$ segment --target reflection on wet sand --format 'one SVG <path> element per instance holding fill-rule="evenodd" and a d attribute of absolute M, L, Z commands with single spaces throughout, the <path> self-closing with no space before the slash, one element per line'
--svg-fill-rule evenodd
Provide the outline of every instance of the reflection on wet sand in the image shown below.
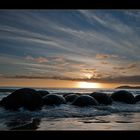
<path fill-rule="evenodd" d="M 117 114 L 108 115 L 104 116 L 101 116 L 81 118 L 60 118 L 56 120 L 57 119 L 52 119 L 42 118 L 38 129 L 36 130 L 140 130 L 140 125 L 139 116 L 140 114 L 138 113 L 119 113 Z"/>

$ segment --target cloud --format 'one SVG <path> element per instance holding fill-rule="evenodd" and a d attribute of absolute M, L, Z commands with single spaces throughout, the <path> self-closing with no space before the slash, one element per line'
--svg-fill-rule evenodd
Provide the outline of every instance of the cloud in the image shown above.
<path fill-rule="evenodd" d="M 122 73 L 128 73 L 126 71 L 122 71 Z"/>
<path fill-rule="evenodd" d="M 97 71 L 97 69 L 95 68 L 86 68 L 88 69 L 83 69 L 83 71 Z"/>
<path fill-rule="evenodd" d="M 121 66 L 116 66 L 118 67 L 113 67 L 114 70 L 122 70 L 127 69 L 127 67 Z"/>
<path fill-rule="evenodd" d="M 133 16 L 131 17 L 139 19 L 140 17 L 140 11 L 138 10 L 132 10 L 134 11 L 129 10 L 124 12 L 127 16 Z"/>
<path fill-rule="evenodd" d="M 104 54 L 96 54 L 96 59 L 103 59 L 110 58 L 110 55 Z"/>
<path fill-rule="evenodd" d="M 137 65 L 134 63 L 130 63 L 132 64 L 129 64 L 125 66 L 112 67 L 114 68 L 112 69 L 119 70 L 127 70 L 135 68 L 137 68 Z"/>
<path fill-rule="evenodd" d="M 0 28 L 1 30 L 5 31 L 0 37 L 10 39 L 20 42 L 26 43 L 27 44 L 23 46 L 32 45 L 30 46 L 32 49 L 33 53 L 41 53 L 45 54 L 46 53 L 45 49 L 48 49 L 48 46 L 51 50 L 57 49 L 56 53 L 61 53 L 61 52 L 65 53 L 68 52 L 72 55 L 92 56 L 92 54 L 102 50 L 103 52 L 107 50 L 105 49 L 110 49 L 112 52 L 113 50 L 119 53 L 123 53 L 123 51 L 118 51 L 118 49 L 122 50 L 124 47 L 125 53 L 129 51 L 136 53 L 138 52 L 138 49 L 135 49 L 133 43 L 129 42 L 131 41 L 126 42 L 126 41 L 127 40 L 123 39 L 116 38 L 115 31 L 113 34 L 108 31 L 104 33 L 104 29 L 98 31 L 96 28 L 92 28 L 92 30 L 87 26 L 86 26 L 82 28 L 75 28 L 80 26 L 80 24 L 74 20 L 73 19 L 73 23 L 71 26 L 67 26 L 67 24 L 63 23 L 63 19 L 61 19 L 57 22 L 53 22 L 54 18 L 51 19 L 48 15 L 52 12 L 48 10 L 49 11 L 44 11 L 42 12 L 42 16 L 36 12 L 36 14 L 35 15 L 33 11 L 14 13 L 13 11 L 10 18 L 13 23 L 15 16 L 17 20 L 16 22 L 21 22 L 18 19 L 22 18 L 26 21 L 22 28 L 16 27 L 9 25 L 1 25 Z M 91 21 L 85 22 L 84 23 L 85 25 L 91 22 L 92 26 L 95 20 L 96 21 L 97 21 L 103 25 L 107 25 L 103 22 L 109 22 L 109 26 L 112 22 L 112 20 L 118 21 L 114 16 L 106 16 L 107 14 L 108 13 L 99 11 L 95 12 L 86 10 L 83 10 L 78 12 L 85 16 L 80 16 L 83 17 L 83 21 L 86 21 L 87 16 L 91 18 L 92 16 Z M 67 18 L 67 12 L 66 15 L 62 18 L 66 19 L 66 23 L 72 19 Z M 57 19 L 58 14 L 51 14 Z M 108 20 L 103 20 L 104 14 L 105 16 Z M 118 22 L 113 22 L 113 24 L 119 25 Z M 25 24 L 28 28 L 28 31 L 26 28 L 24 29 Z M 64 13 L 61 10 L 60 15 L 61 17 L 61 11 L 63 16 Z M 136 39 L 137 34 L 134 34 Z M 34 29 L 35 28 L 37 30 L 32 30 L 32 28 Z M 106 47 L 100 47 L 98 46 L 103 46 L 102 45 Z M 78 26 L 72 26 L 73 24 Z M 109 32 L 110 36 L 107 36 Z M 121 22 L 119 21 L 119 23 L 124 24 Z M 132 51 L 132 47 L 133 45 L 133 49 Z M 10 32 L 11 34 L 8 33 Z M 134 41 L 137 42 L 139 41 Z M 14 47 L 15 48 L 16 44 Z M 39 48 L 37 47 L 40 46 Z"/>
<path fill-rule="evenodd" d="M 105 54 L 96 54 L 96 59 L 106 59 L 112 57 L 113 58 L 117 58 L 119 56 L 115 55 Z"/>
<path fill-rule="evenodd" d="M 110 74 L 106 72 L 98 70 L 98 69 L 93 68 L 91 69 L 82 69 L 81 71 L 83 74 L 82 78 L 83 77 L 84 78 L 88 77 L 88 79 L 92 80 L 93 79 L 97 79 L 95 78 L 100 79 L 107 77 L 110 77 Z"/>
<path fill-rule="evenodd" d="M 61 63 L 66 61 L 67 60 L 63 57 L 52 57 L 52 59 L 56 62 L 57 62 Z"/>
<path fill-rule="evenodd" d="M 118 70 L 118 76 L 121 75 L 123 70 L 127 71 L 128 69 L 130 75 L 139 74 L 138 67 L 135 63 L 139 62 L 140 58 L 139 52 L 140 52 L 139 30 L 135 30 L 135 27 L 130 24 L 136 21 L 126 20 L 130 18 L 129 14 L 125 17 L 120 15 L 124 15 L 125 11 L 114 11 L 86 10 L 65 11 L 53 11 L 45 10 L 41 11 L 37 10 L 36 12 L 29 11 L 25 12 L 23 9 L 23 12 L 18 11 L 5 11 L 6 14 L 0 13 L 0 33 L 0 62 L 1 66 L 0 73 L 8 73 L 12 74 L 13 72 L 19 74 L 23 73 L 26 78 L 26 74 L 30 73 L 34 74 L 30 77 L 42 77 L 46 74 L 53 78 L 57 78 L 64 79 L 62 78 L 73 79 L 79 78 L 84 79 L 91 79 L 91 77 L 99 80 L 111 76 L 116 76 L 116 74 L 113 70 Z M 139 25 L 138 18 L 136 24 Z M 21 22 L 24 20 L 26 22 Z M 131 17 L 133 16 L 131 13 Z M 8 56 L 8 54 L 12 56 Z"/>
<path fill-rule="evenodd" d="M 79 12 L 83 14 L 89 21 L 89 22 L 93 23 L 93 21 L 95 21 L 99 23 L 101 25 L 105 27 L 114 31 L 117 31 L 119 33 L 133 33 L 133 30 L 126 24 L 122 22 L 117 18 L 114 18 L 114 16 L 111 16 L 113 15 L 107 12 L 103 14 L 101 12 L 97 13 L 99 12 L 95 12 L 91 10 L 79 10 Z"/>
<path fill-rule="evenodd" d="M 56 76 L 49 75 L 45 76 L 41 76 L 29 75 L 17 75 L 11 76 L 5 75 L 4 77 L 4 75 L 1 77 L 6 78 L 12 78 L 23 79 L 21 78 L 28 79 L 52 79 L 65 80 L 80 81 L 96 82 L 99 83 L 118 83 L 122 84 L 120 83 L 125 84 L 140 84 L 140 75 L 125 76 L 111 77 L 109 76 L 104 78 L 100 78 L 103 76 L 100 74 L 96 75 L 95 77 L 89 78 L 88 76 L 84 78 L 79 76 L 79 78 L 75 78 L 68 76 L 68 73 L 70 74 L 69 75 L 73 75 L 73 73 L 69 72 L 67 73 L 66 72 L 66 76 L 62 76 L 62 77 L 56 75 Z"/>
<path fill-rule="evenodd" d="M 36 60 L 35 61 L 39 63 L 44 63 L 49 61 L 45 58 L 43 57 L 39 57 L 34 59 Z"/>
<path fill-rule="evenodd" d="M 48 63 L 29 63 L 27 66 L 25 62 L 26 67 L 25 69 L 33 73 L 33 74 L 37 74 L 39 78 L 40 77 L 45 76 L 45 75 L 49 75 L 49 77 L 60 77 L 62 79 L 66 77 L 70 77 L 74 78 L 77 77 L 81 77 L 83 76 L 81 72 L 80 74 L 80 69 L 84 68 L 85 66 L 86 65 L 78 61 L 69 60 L 69 59 L 59 56 L 55 57 L 45 57 L 48 61 Z M 25 58 L 34 62 L 36 62 L 36 61 L 35 57 L 28 56 Z"/>
<path fill-rule="evenodd" d="M 104 11 L 96 10 L 97 11 L 91 10 L 79 10 L 79 11 L 87 20 L 93 27 L 97 25 L 102 25 L 98 28 L 99 32 L 102 32 L 102 34 L 106 36 L 106 40 L 110 42 L 107 44 L 113 48 L 107 47 L 109 48 L 121 54 L 124 54 L 125 56 L 124 50 L 127 51 L 128 54 L 134 54 L 132 55 L 138 54 L 137 51 L 139 51 L 139 30 L 136 30 L 136 23 L 138 27 L 139 25 L 139 20 L 135 21 L 134 22 L 135 25 L 129 24 L 135 20 L 128 15 L 124 15 L 126 11 L 117 11 L 113 10 L 106 12 L 108 11 Z M 138 10 L 135 14 L 135 12 L 130 10 L 130 11 L 128 12 L 133 13 L 134 16 L 137 12 L 137 15 L 140 15 L 140 13 Z M 125 17 L 127 19 L 125 22 L 121 16 L 117 16 L 118 13 Z M 108 30 L 106 30 L 102 28 L 106 28 Z M 119 52 L 117 51 L 120 50 L 122 50 Z M 95 27 L 97 28 L 99 26 Z M 102 36 L 98 37 L 101 38 L 101 37 Z M 133 38 L 130 37 L 134 36 L 133 37 Z M 118 50 L 116 50 L 117 47 Z M 103 32 L 101 31 L 105 31 Z M 129 37 L 129 41 L 128 39 Z"/>
<path fill-rule="evenodd" d="M 26 58 L 24 59 L 29 60 L 33 60 L 35 59 L 31 56 L 26 56 Z"/>
<path fill-rule="evenodd" d="M 4 74 L 0 74 L 0 78 L 4 77 Z"/>
<path fill-rule="evenodd" d="M 110 63 L 103 61 L 102 60 L 101 64 L 105 65 Z"/>
<path fill-rule="evenodd" d="M 126 67 L 129 69 L 132 69 L 137 67 L 138 66 L 134 63 L 130 64 Z"/>
<path fill-rule="evenodd" d="M 140 84 L 140 75 L 135 75 L 131 76 L 125 76 L 111 77 L 104 78 L 98 79 L 92 79 L 97 82 L 110 83 L 123 83 L 121 84 L 127 83 L 136 84 Z"/>
<path fill-rule="evenodd" d="M 94 68 L 88 68 L 90 69 L 86 68 L 87 69 L 82 68 L 80 71 L 81 74 L 82 72 L 82 77 L 85 78 L 91 79 L 96 72 L 97 70 Z"/>
<path fill-rule="evenodd" d="M 27 60 L 31 60 L 37 63 L 44 63 L 49 62 L 47 58 L 43 57 L 39 57 L 35 58 L 31 56 L 26 56 L 25 59 Z"/>

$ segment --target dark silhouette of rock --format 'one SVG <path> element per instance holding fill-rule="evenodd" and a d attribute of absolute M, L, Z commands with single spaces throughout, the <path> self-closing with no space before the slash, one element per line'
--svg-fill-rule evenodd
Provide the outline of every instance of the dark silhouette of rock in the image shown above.
<path fill-rule="evenodd" d="M 17 110 L 21 107 L 23 107 L 29 110 L 33 110 L 37 109 L 42 105 L 42 101 L 41 97 L 37 94 L 36 90 L 29 88 L 21 88 L 23 89 L 19 89 L 15 91 L 6 97 L 4 97 L 1 101 L 1 105 L 5 107 L 6 109 Z"/>
<path fill-rule="evenodd" d="M 49 94 L 49 92 L 44 90 L 38 90 L 37 92 L 41 97 L 45 96 Z"/>
<path fill-rule="evenodd" d="M 135 98 L 135 102 L 136 102 L 140 101 L 140 95 L 136 95 Z"/>
<path fill-rule="evenodd" d="M 65 98 L 63 96 L 55 94 L 49 94 L 43 97 L 43 104 L 46 105 L 56 105 L 65 104 L 66 102 Z"/>
<path fill-rule="evenodd" d="M 93 97 L 101 104 L 109 105 L 112 104 L 112 100 L 111 97 L 110 97 L 106 94 L 104 93 L 94 92 L 89 95 Z"/>
<path fill-rule="evenodd" d="M 113 93 L 112 93 L 111 97 L 114 101 L 125 102 L 123 103 L 134 104 L 135 103 L 135 99 L 133 95 L 129 92 L 124 90 L 119 90 L 121 91 L 117 91 Z"/>
<path fill-rule="evenodd" d="M 38 127 L 40 123 L 40 119 L 33 119 L 32 122 L 19 126 L 11 129 L 9 130 L 36 130 Z"/>
<path fill-rule="evenodd" d="M 78 97 L 80 96 L 76 94 L 67 94 L 69 95 L 65 96 L 66 101 L 68 102 L 72 102 Z"/>
<path fill-rule="evenodd" d="M 64 97 L 71 94 L 81 95 L 81 93 L 66 93 L 62 96 Z"/>
<path fill-rule="evenodd" d="M 126 85 L 118 87 L 115 89 L 140 89 L 140 86 L 129 86 Z"/>
<path fill-rule="evenodd" d="M 94 105 L 98 105 L 98 101 L 95 101 L 97 100 L 92 97 L 88 95 L 82 95 L 80 96 L 74 100 L 75 101 L 71 104 L 78 106 L 87 106 Z"/>
<path fill-rule="evenodd" d="M 62 95 L 64 96 L 62 97 L 66 97 L 67 95 L 74 94 L 72 93 L 66 93 Z"/>

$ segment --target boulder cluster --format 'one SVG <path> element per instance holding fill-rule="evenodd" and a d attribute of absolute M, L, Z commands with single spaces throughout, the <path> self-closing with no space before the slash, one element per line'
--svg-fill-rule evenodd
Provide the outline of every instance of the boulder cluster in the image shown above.
<path fill-rule="evenodd" d="M 41 109 L 42 106 L 47 105 L 56 105 L 65 104 L 69 103 L 69 104 L 81 107 L 86 106 L 108 105 L 111 105 L 113 101 L 126 103 L 129 104 L 134 104 L 139 101 L 140 101 L 140 95 L 138 95 L 134 97 L 133 94 L 125 90 L 120 90 L 113 93 L 110 96 L 107 94 L 106 93 L 94 92 L 88 95 L 76 93 L 67 93 L 63 95 L 52 93 L 47 92 L 49 91 L 41 90 L 37 90 L 30 88 L 22 88 L 13 92 L 9 95 L 8 96 L 3 98 L 0 102 L 0 106 L 4 107 L 6 109 L 13 110 L 17 110 L 21 107 L 31 111 L 39 109 Z"/>

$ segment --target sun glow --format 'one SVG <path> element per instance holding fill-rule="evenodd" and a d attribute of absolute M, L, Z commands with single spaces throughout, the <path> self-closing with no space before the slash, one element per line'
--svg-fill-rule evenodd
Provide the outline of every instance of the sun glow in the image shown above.
<path fill-rule="evenodd" d="M 90 73 L 86 73 L 85 75 L 84 73 L 85 77 L 87 77 L 89 79 L 94 75 Z"/>
<path fill-rule="evenodd" d="M 100 84 L 99 83 L 95 83 L 85 82 L 78 82 L 78 87 L 81 88 L 100 88 Z"/>

